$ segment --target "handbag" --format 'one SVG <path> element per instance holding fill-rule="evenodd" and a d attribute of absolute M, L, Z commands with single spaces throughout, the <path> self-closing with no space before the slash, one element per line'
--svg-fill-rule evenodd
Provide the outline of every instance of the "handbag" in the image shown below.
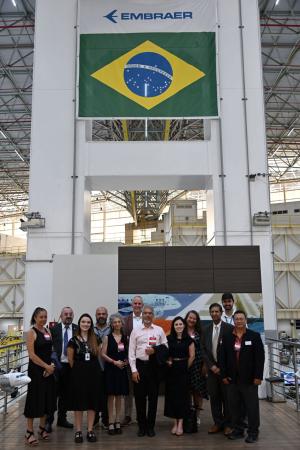
<path fill-rule="evenodd" d="M 184 433 L 195 433 L 198 431 L 197 420 L 197 412 L 195 408 L 190 408 L 188 415 L 183 419 L 183 429 Z"/>

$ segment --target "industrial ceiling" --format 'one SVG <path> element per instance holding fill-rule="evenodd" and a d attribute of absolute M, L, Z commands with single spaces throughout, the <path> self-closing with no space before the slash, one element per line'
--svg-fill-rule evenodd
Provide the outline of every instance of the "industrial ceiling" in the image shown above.
<path fill-rule="evenodd" d="M 15 216 L 27 210 L 29 185 L 30 147 L 31 103 L 34 42 L 34 24 L 35 0 L 0 0 L 0 217 Z M 299 120 L 300 98 L 300 0 L 259 0 L 261 31 L 263 74 L 265 102 L 267 146 L 269 167 L 269 178 L 271 183 L 281 183 L 300 182 L 300 127 Z M 147 120 L 94 121 L 93 126 L 93 140 L 184 140 L 203 139 L 203 120 Z M 104 194 L 128 209 L 136 220 L 142 216 L 152 220 L 158 217 L 166 203 L 181 192 L 156 191 L 146 192 L 134 192 L 113 192 Z"/>

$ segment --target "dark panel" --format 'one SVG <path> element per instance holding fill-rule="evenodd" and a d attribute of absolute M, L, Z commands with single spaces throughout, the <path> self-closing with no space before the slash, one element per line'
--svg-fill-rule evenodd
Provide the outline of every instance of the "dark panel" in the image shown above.
<path fill-rule="evenodd" d="M 119 293 L 165 293 L 165 270 L 119 270 L 119 285 L 118 289 Z"/>
<path fill-rule="evenodd" d="M 165 265 L 165 247 L 119 247 L 119 270 L 126 269 L 124 270 L 133 269 L 164 269 Z"/>
<path fill-rule="evenodd" d="M 202 269 L 195 270 L 195 269 L 184 270 L 180 269 L 166 270 L 166 292 L 171 293 L 192 293 L 213 292 L 213 275 L 212 270 Z"/>
<path fill-rule="evenodd" d="M 223 292 L 252 293 L 260 293 L 262 289 L 261 288 L 261 281 L 260 270 L 252 269 L 216 269 L 214 272 L 214 292 L 219 293 Z"/>
<path fill-rule="evenodd" d="M 195 247 L 184 246 L 180 247 L 166 247 L 166 269 L 208 269 L 212 270 L 212 247 Z"/>
<path fill-rule="evenodd" d="M 215 269 L 227 268 L 228 269 L 232 268 L 255 269 L 260 269 L 260 261 L 259 246 L 221 246 L 219 247 L 212 247 L 213 251 L 213 265 Z"/>

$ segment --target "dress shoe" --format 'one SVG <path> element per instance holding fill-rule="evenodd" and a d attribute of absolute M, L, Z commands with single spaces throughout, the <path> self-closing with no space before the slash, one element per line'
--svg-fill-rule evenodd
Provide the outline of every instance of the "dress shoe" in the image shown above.
<path fill-rule="evenodd" d="M 233 431 L 233 432 L 226 436 L 229 438 L 227 439 L 234 440 L 240 439 L 244 437 L 244 433 L 243 432 L 239 432 Z"/>
<path fill-rule="evenodd" d="M 138 437 L 144 437 L 146 434 L 145 429 L 141 428 L 139 428 L 137 434 Z"/>
<path fill-rule="evenodd" d="M 92 431 L 88 431 L 87 434 L 87 441 L 90 442 L 96 442 L 97 440 L 95 433 Z"/>
<path fill-rule="evenodd" d="M 147 435 L 150 437 L 154 437 L 156 433 L 155 432 L 153 428 L 149 428 L 147 431 Z"/>
<path fill-rule="evenodd" d="M 44 427 L 47 433 L 51 433 L 53 431 L 52 428 L 52 424 L 48 422 L 46 422 L 45 425 L 45 427 Z"/>
<path fill-rule="evenodd" d="M 75 435 L 74 442 L 77 443 L 81 443 L 83 442 L 83 438 L 82 433 L 83 432 L 79 431 L 75 433 Z"/>
<path fill-rule="evenodd" d="M 121 426 L 126 426 L 130 424 L 131 422 L 132 421 L 130 416 L 125 416 L 124 420 L 122 421 Z"/>
<path fill-rule="evenodd" d="M 217 425 L 216 424 L 212 426 L 208 429 L 208 434 L 213 434 L 217 433 L 221 431 L 221 428 Z"/>
<path fill-rule="evenodd" d="M 257 441 L 258 440 L 258 436 L 249 434 L 246 438 L 245 441 L 247 443 L 253 443 Z"/>
<path fill-rule="evenodd" d="M 73 424 L 67 421 L 68 420 L 61 421 L 63 420 L 59 420 L 58 419 L 57 424 L 58 427 L 69 428 L 69 429 L 73 428 Z"/>
<path fill-rule="evenodd" d="M 229 427 L 225 427 L 224 430 L 224 435 L 227 436 L 233 432 L 233 429 Z"/>

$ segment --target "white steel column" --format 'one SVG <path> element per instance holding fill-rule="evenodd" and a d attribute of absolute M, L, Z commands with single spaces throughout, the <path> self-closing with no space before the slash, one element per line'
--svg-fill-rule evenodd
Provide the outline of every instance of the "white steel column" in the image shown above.
<path fill-rule="evenodd" d="M 262 211 L 270 211 L 265 134 L 265 125 L 259 23 L 259 12 L 256 0 L 223 0 L 218 2 L 219 32 L 218 40 L 220 96 L 220 127 L 214 120 L 213 131 L 219 136 L 219 145 L 212 154 L 213 178 L 214 232 L 215 236 L 214 243 L 220 245 L 256 245 L 260 245 L 265 328 L 268 334 L 273 334 L 277 328 L 276 319 L 271 226 L 257 227 L 252 225 L 253 214 Z M 211 220 L 207 225 L 212 236 Z M 221 166 L 221 150 L 224 174 Z M 208 211 L 208 218 L 212 216 Z M 225 224 L 226 236 L 224 232 Z"/>

